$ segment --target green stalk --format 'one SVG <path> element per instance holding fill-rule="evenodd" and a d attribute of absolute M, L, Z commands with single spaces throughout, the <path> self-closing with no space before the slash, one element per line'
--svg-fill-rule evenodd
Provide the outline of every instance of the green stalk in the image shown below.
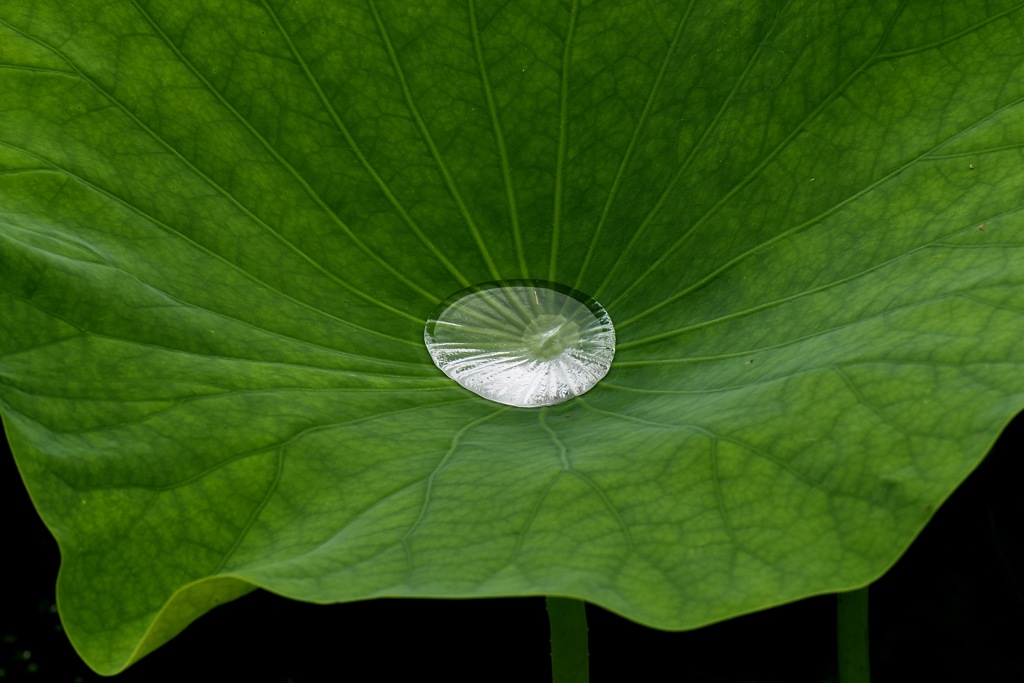
<path fill-rule="evenodd" d="M 839 683 L 869 683 L 870 679 L 868 612 L 868 587 L 837 594 L 837 637 L 838 677 Z"/>
<path fill-rule="evenodd" d="M 552 683 L 588 683 L 589 677 L 588 630 L 584 602 L 570 598 L 547 597 L 546 601 L 551 633 Z"/>

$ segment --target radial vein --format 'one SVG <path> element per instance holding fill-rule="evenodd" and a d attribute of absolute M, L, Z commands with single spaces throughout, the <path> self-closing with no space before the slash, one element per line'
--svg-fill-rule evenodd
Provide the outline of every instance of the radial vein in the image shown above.
<path fill-rule="evenodd" d="M 468 0 L 468 5 L 472 35 L 484 93 L 486 97 L 505 186 L 509 214 L 521 277 L 529 278 L 529 269 L 526 262 L 522 235 L 518 215 L 516 196 L 512 179 L 509 157 L 487 68 L 483 52 L 482 42 L 476 15 L 475 0 Z"/>
<path fill-rule="evenodd" d="M 692 0 L 677 24 L 674 34 L 650 91 L 625 153 L 621 160 L 585 257 L 576 280 L 576 289 L 580 288 L 598 243 L 609 214 L 636 147 L 637 142 L 643 130 L 672 57 L 679 43 L 686 22 L 691 13 L 694 4 Z"/>
<path fill-rule="evenodd" d="M 375 0 L 366 0 L 385 48 L 411 115 L 433 158 L 446 187 L 466 223 L 490 274 L 496 280 L 500 280 L 501 276 L 487 248 L 482 235 L 462 197 L 447 166 L 444 161 L 413 99 L 409 85 L 389 35 L 380 15 Z"/>
<path fill-rule="evenodd" d="M 206 174 L 178 150 L 138 118 L 126 105 L 104 89 L 60 51 L 42 40 L 24 32 L 1 19 L 1 23 L 59 57 L 72 68 L 82 81 L 87 84 L 119 110 L 154 141 L 179 160 L 214 190 L 232 204 L 244 215 L 265 230 L 286 248 L 330 280 L 368 302 L 398 316 L 417 323 L 422 322 L 412 315 L 394 307 L 350 284 L 333 273 L 268 224 L 212 178 Z"/>
<path fill-rule="evenodd" d="M 567 147 L 569 70 L 571 61 L 572 46 L 579 10 L 579 0 L 574 0 L 572 6 L 563 54 L 561 76 L 559 113 L 559 137 L 555 176 L 554 203 L 551 246 L 548 279 L 554 281 L 556 277 L 561 224 L 565 160 Z"/>
<path fill-rule="evenodd" d="M 362 166 L 371 177 L 408 227 L 419 240 L 452 275 L 464 286 L 470 286 L 470 282 L 430 239 L 426 236 L 367 158 L 338 113 L 336 109 L 326 96 L 318 80 L 313 74 L 304 58 L 281 23 L 276 14 L 266 1 L 262 0 L 263 4 L 306 78 L 314 89 L 322 105 L 336 127 L 343 136 Z"/>

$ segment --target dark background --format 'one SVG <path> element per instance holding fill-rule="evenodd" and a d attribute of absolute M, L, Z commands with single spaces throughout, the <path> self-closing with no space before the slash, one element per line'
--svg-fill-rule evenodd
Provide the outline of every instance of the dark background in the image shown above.
<path fill-rule="evenodd" d="M 192 680 L 238 680 L 273 683 L 345 680 L 550 681 L 546 613 L 542 598 L 475 600 L 382 600 L 327 606 L 298 603 L 259 591 L 208 613 L 171 642 L 115 678 L 118 683 Z M 913 681 L 1024 682 L 1024 496 L 1021 489 L 1024 413 L 1011 423 L 987 458 L 945 505 L 900 561 L 870 589 L 873 679 L 876 683 Z M 727 681 L 823 682 L 834 678 L 834 596 L 821 596 L 688 632 L 670 633 L 651 630 L 590 606 L 591 681 L 681 681 L 704 683 Z M 66 683 L 104 680 L 82 664 L 61 630 L 53 599 L 59 559 L 56 545 L 34 511 L 5 443 L 0 437 L 0 506 L 4 532 L 0 597 L 0 680 Z"/>

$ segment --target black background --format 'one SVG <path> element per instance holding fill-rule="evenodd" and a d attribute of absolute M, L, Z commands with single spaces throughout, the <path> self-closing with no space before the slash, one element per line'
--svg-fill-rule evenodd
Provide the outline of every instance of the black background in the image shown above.
<path fill-rule="evenodd" d="M 274 683 L 335 680 L 550 681 L 546 613 L 542 598 L 475 600 L 382 600 L 327 606 L 298 603 L 259 591 L 208 613 L 171 642 L 115 678 L 118 683 L 193 680 L 238 680 Z M 900 561 L 870 589 L 873 681 L 963 681 L 973 683 L 1024 681 L 1024 497 L 1021 486 L 1024 413 L 1011 423 L 987 458 L 944 506 Z M 684 633 L 668 633 L 648 629 L 589 605 L 591 681 L 777 681 L 785 683 L 834 679 L 834 596 L 821 596 Z M 103 680 L 82 663 L 62 632 L 53 602 L 59 558 L 56 545 L 34 511 L 9 452 L 0 449 L 0 504 L 4 533 L 0 595 L 0 680 L 66 682 Z"/>

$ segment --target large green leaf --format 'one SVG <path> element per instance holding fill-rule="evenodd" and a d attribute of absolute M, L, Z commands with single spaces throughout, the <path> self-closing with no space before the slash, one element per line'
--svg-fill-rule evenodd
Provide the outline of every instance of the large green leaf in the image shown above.
<path fill-rule="evenodd" d="M 551 2 L 547 0 L 438 2 L 234 0 L 4 0 L 0 13 L 0 409 L 26 485 L 64 554 L 57 593 L 68 635 L 98 671 L 116 673 L 211 607 L 257 586 L 307 601 L 343 601 L 379 596 L 566 595 L 580 597 L 652 626 L 682 630 L 804 596 L 866 584 L 890 566 L 1024 402 L 1024 235 L 1024 3 L 1000 0 L 935 3 L 924 0 Z M 615 320 L 620 346 L 610 375 L 586 396 L 553 408 L 517 410 L 481 400 L 440 375 L 422 345 L 422 325 L 439 300 L 469 284 L 519 276 L 554 280 L 595 295 Z"/>

